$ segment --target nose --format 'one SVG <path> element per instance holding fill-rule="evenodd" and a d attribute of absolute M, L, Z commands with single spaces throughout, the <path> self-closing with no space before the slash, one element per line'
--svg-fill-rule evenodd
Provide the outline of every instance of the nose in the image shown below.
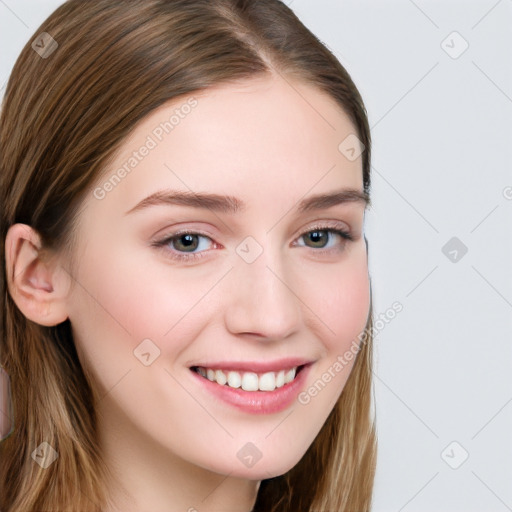
<path fill-rule="evenodd" d="M 302 309 L 303 305 L 291 267 L 284 262 L 282 255 L 278 252 L 272 253 L 267 247 L 252 264 L 247 262 L 242 258 L 235 258 L 235 265 L 230 274 L 229 283 L 224 291 L 228 296 L 225 312 L 225 320 L 226 328 L 234 335 L 251 335 L 268 341 L 285 339 L 300 329 L 302 318 Z"/>

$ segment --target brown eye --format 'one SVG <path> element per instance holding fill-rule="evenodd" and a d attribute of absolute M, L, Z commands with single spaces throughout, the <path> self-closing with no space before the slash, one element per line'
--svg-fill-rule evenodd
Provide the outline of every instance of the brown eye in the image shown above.
<path fill-rule="evenodd" d="M 194 251 L 197 247 L 199 245 L 197 241 L 198 235 L 194 234 L 182 234 L 169 239 L 175 249 L 180 250 L 190 251 Z"/>
<path fill-rule="evenodd" d="M 197 251 L 198 248 L 204 249 L 208 249 L 208 243 L 201 243 L 202 239 L 208 240 L 212 242 L 211 238 L 203 234 L 187 231 L 170 234 L 161 240 L 152 243 L 153 246 L 163 249 L 170 258 L 183 261 L 198 259 L 204 256 L 207 250 L 203 250 Z"/>
<path fill-rule="evenodd" d="M 328 243 L 337 236 L 341 238 L 344 241 L 339 245 L 343 247 L 345 241 L 353 240 L 352 236 L 345 230 L 328 227 L 316 227 L 300 236 L 305 240 L 310 240 L 311 245 L 305 244 L 307 247 L 315 249 L 325 249 Z"/>
<path fill-rule="evenodd" d="M 329 236 L 327 235 L 328 231 L 326 230 L 314 230 L 316 231 L 312 231 L 305 235 L 308 238 L 313 242 L 315 248 L 319 248 L 323 248 L 328 241 L 329 240 Z M 321 245 L 318 247 L 317 243 Z"/>

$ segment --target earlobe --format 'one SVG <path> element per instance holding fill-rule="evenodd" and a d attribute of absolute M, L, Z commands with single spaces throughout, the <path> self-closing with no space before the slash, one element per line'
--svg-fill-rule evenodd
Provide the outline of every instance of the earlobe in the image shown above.
<path fill-rule="evenodd" d="M 68 317 L 66 309 L 66 299 L 69 289 L 69 281 L 67 273 L 57 262 L 57 257 L 48 258 L 42 246 L 40 237 L 36 231 L 28 225 L 18 223 L 9 228 L 5 242 L 5 248 L 8 290 L 15 303 L 24 316 L 36 323 L 47 326 L 53 326 L 65 321 Z"/>

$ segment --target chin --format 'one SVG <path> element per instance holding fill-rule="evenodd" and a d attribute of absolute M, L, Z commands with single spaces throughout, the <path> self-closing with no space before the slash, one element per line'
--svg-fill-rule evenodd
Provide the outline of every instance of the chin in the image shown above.
<path fill-rule="evenodd" d="M 289 471 L 299 463 L 300 459 L 290 461 L 282 461 L 273 463 L 269 461 L 264 462 L 263 458 L 251 468 L 247 468 L 247 470 L 243 471 L 243 478 L 247 478 L 253 480 L 261 480 L 278 477 L 283 475 Z"/>

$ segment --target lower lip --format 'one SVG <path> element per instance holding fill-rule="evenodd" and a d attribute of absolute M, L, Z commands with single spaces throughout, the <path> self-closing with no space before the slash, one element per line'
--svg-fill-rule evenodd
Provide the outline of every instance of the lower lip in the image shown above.
<path fill-rule="evenodd" d="M 235 389 L 225 385 L 221 385 L 211 381 L 192 370 L 189 370 L 193 375 L 206 389 L 226 403 L 248 413 L 257 414 L 270 414 L 279 412 L 290 406 L 302 389 L 311 366 L 311 362 L 303 367 L 294 380 L 273 391 L 246 391 L 240 388 Z"/>

